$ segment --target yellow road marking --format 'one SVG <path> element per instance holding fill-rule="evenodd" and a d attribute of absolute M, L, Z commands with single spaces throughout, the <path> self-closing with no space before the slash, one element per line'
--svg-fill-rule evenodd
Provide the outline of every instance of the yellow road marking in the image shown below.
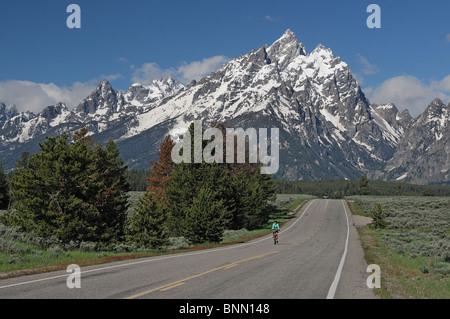
<path fill-rule="evenodd" d="M 124 299 L 134 299 L 156 291 L 165 291 L 179 286 L 183 284 L 187 281 L 222 269 L 228 269 L 238 265 L 240 263 L 256 259 L 259 259 L 272 254 L 279 253 L 279 251 L 273 251 L 271 252 L 255 256 L 248 258 L 219 267 L 206 271 L 202 273 L 185 278 L 165 285 L 142 292 L 126 298 Z"/>
<path fill-rule="evenodd" d="M 325 212 L 327 210 L 330 200 L 327 200 L 325 206 Z"/>
<path fill-rule="evenodd" d="M 170 286 L 160 290 L 161 291 L 167 291 L 174 288 L 178 287 L 185 284 L 183 283 L 185 282 L 180 282 L 182 283 L 179 283 L 175 285 Z"/>
<path fill-rule="evenodd" d="M 222 269 L 224 269 L 224 270 L 232 268 L 238 266 L 238 264 L 231 264 L 229 265 Z"/>
<path fill-rule="evenodd" d="M 325 214 L 321 217 L 320 224 L 315 228 L 314 233 L 310 233 L 310 235 L 305 239 L 301 241 L 294 244 L 294 246 L 299 246 L 299 245 L 304 243 L 307 241 L 311 240 L 311 238 L 317 234 L 320 231 L 324 224 L 325 220 Z M 329 204 L 330 200 L 327 200 L 325 206 L 325 213 L 327 209 Z"/>

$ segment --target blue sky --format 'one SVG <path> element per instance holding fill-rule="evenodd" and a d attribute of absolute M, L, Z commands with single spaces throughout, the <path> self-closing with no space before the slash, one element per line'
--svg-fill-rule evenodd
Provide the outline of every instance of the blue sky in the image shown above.
<path fill-rule="evenodd" d="M 172 75 L 185 82 L 212 72 L 229 59 L 274 42 L 289 27 L 310 52 L 320 43 L 332 49 L 333 53 L 349 64 L 367 96 L 374 102 L 395 102 L 400 109 L 408 108 L 415 116 L 437 96 L 449 103 L 450 99 L 450 0 L 408 1 L 360 0 L 284 1 L 215 1 L 157 1 L 135 0 L 124 1 L 110 0 L 53 0 L 43 1 L 5 0 L 0 2 L 0 101 L 17 104 L 19 109 L 39 110 L 41 102 L 49 104 L 52 99 L 64 99 L 70 105 L 77 104 L 102 78 L 107 78 L 116 89 L 125 90 L 135 81 L 147 83 L 159 76 Z M 67 6 L 73 2 L 81 7 L 81 29 L 69 29 L 66 24 Z M 367 5 L 377 3 L 381 9 L 381 29 L 369 29 L 366 24 Z"/>

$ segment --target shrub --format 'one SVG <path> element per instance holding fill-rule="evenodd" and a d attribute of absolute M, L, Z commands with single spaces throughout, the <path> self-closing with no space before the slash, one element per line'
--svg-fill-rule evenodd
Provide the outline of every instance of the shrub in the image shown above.
<path fill-rule="evenodd" d="M 443 275 L 447 275 L 450 274 L 450 264 L 446 262 L 436 262 L 434 266 L 434 271 Z"/>
<path fill-rule="evenodd" d="M 56 236 L 52 236 L 46 240 L 45 245 L 48 248 L 52 247 L 59 246 L 62 244 L 61 240 L 59 240 Z"/>
<path fill-rule="evenodd" d="M 427 266 L 423 265 L 422 264 L 419 268 L 420 271 L 424 274 L 428 274 L 429 272 L 429 270 Z"/>
<path fill-rule="evenodd" d="M 67 244 L 65 245 L 65 249 L 71 251 L 69 250 L 74 250 L 78 248 L 79 248 L 79 243 L 72 240 Z"/>
<path fill-rule="evenodd" d="M 11 254 L 7 260 L 8 263 L 11 264 L 15 264 L 20 262 L 22 258 L 19 256 L 15 254 Z"/>
<path fill-rule="evenodd" d="M 60 256 L 63 252 L 64 251 L 61 247 L 57 246 L 53 246 L 49 248 L 48 247 L 47 251 L 50 255 L 50 257 L 55 257 L 55 258 Z"/>
<path fill-rule="evenodd" d="M 448 263 L 450 263 L 450 251 L 445 251 L 442 255 L 443 260 Z"/>
<path fill-rule="evenodd" d="M 170 248 L 175 250 L 185 248 L 190 246 L 190 244 L 186 238 L 181 236 L 182 237 L 173 237 L 169 238 L 170 246 Z"/>
<path fill-rule="evenodd" d="M 134 250 L 135 248 L 135 247 L 131 245 L 121 244 L 116 246 L 115 246 L 114 250 L 118 252 L 129 252 Z"/>
<path fill-rule="evenodd" d="M 237 230 L 225 230 L 223 236 L 224 239 L 237 238 L 241 237 L 248 236 L 250 233 L 251 232 L 244 228 L 243 229 Z"/>
<path fill-rule="evenodd" d="M 371 224 L 372 227 L 377 229 L 381 229 L 386 228 L 387 225 L 386 220 L 386 213 L 384 212 L 382 207 L 381 204 L 377 203 L 371 213 L 371 216 L 373 220 Z"/>
<path fill-rule="evenodd" d="M 85 241 L 81 242 L 79 247 L 80 251 L 88 252 L 95 251 L 96 249 L 96 245 L 95 243 L 83 242 Z"/>

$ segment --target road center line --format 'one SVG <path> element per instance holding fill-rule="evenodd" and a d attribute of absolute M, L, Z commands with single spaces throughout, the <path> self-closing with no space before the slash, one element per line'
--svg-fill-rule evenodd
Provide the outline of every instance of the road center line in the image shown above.
<path fill-rule="evenodd" d="M 220 270 L 224 269 L 228 269 L 238 265 L 240 263 L 256 259 L 259 259 L 272 254 L 279 253 L 279 251 L 274 251 L 251 257 L 238 261 L 219 267 L 206 271 L 202 273 L 185 278 L 168 284 L 151 289 L 131 296 L 124 299 L 134 299 L 148 294 L 157 291 L 165 291 L 179 286 L 185 283 L 186 281 L 197 278 L 210 273 Z"/>

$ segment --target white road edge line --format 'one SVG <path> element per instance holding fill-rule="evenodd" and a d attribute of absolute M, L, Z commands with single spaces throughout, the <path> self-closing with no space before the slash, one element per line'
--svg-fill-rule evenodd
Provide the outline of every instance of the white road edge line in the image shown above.
<path fill-rule="evenodd" d="M 340 263 L 334 279 L 329 289 L 328 294 L 326 299 L 334 299 L 337 287 L 339 282 L 346 256 L 348 247 L 349 235 L 349 224 L 347 210 L 345 206 L 343 199 L 341 202 L 344 208 L 344 212 L 346 217 L 347 225 L 347 234 L 345 246 L 343 255 L 342 255 Z"/>
<path fill-rule="evenodd" d="M 202 254 L 238 248 L 248 245 L 252 245 L 261 242 L 265 240 L 272 239 L 272 235 L 269 237 L 265 237 L 259 240 L 239 245 L 233 245 L 229 247 L 221 248 L 190 253 L 181 254 L 177 254 L 169 256 L 158 258 L 147 259 L 135 262 L 106 267 L 83 271 L 80 272 L 80 274 L 84 274 L 92 272 L 96 272 L 115 268 L 119 268 L 129 266 L 156 261 L 162 260 L 182 257 Z M 29 284 L 55 279 L 71 276 L 70 272 L 67 274 L 39 279 L 30 281 L 23 282 L 2 286 L 0 286 L 0 289 L 10 288 L 12 287 Z M 308 205 L 300 217 L 291 225 L 280 233 L 285 232 L 295 225 L 303 216 L 306 212 L 310 206 L 315 200 L 312 200 Z"/>

